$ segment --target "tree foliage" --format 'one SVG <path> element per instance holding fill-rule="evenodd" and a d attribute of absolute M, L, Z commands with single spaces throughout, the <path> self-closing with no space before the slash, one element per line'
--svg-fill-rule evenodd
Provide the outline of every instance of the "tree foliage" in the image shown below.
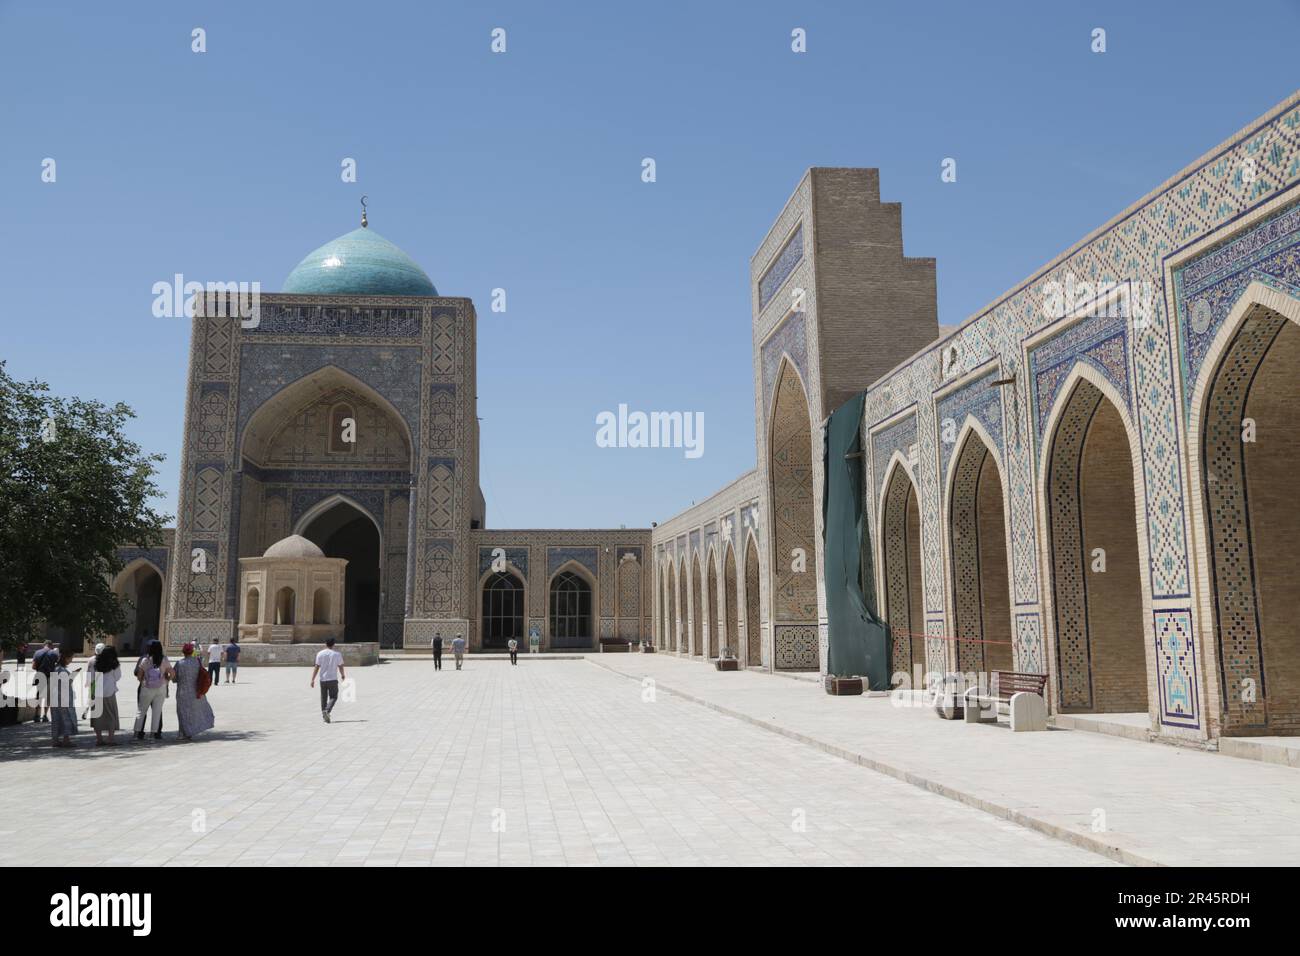
<path fill-rule="evenodd" d="M 147 455 L 123 433 L 134 412 L 127 406 L 52 395 L 44 382 L 15 382 L 0 361 L 0 641 L 6 649 L 30 636 L 41 621 L 64 629 L 76 645 L 84 636 L 121 631 L 126 625 L 125 609 L 112 590 L 112 579 L 122 568 L 115 549 L 126 544 L 150 548 L 161 543 L 164 517 L 149 506 L 160 492 L 154 481 L 162 455 Z"/>

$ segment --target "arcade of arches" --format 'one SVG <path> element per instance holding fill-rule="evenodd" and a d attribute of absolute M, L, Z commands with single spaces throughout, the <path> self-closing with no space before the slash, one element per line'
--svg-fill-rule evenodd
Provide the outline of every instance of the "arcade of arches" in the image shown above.
<path fill-rule="evenodd" d="M 714 545 L 730 540 L 736 550 L 738 594 L 732 600 L 724 547 L 715 609 L 712 587 L 704 589 L 710 630 L 737 622 L 744 666 L 772 670 L 824 669 L 837 624 L 828 618 L 821 545 L 825 490 L 823 456 L 822 428 L 849 399 L 861 395 L 862 509 L 879 613 L 891 628 L 887 648 L 896 684 L 925 685 L 930 674 L 1017 671 L 1044 677 L 1048 711 L 1072 726 L 1107 724 L 1073 715 L 1145 716 L 1152 734 L 1199 743 L 1219 735 L 1300 734 L 1300 516 L 1293 489 L 1300 467 L 1300 377 L 1300 143 L 1291 142 L 1300 103 L 1297 93 L 1030 276 L 987 309 L 941 335 L 935 307 L 933 261 L 904 254 L 897 205 L 883 202 L 876 170 L 809 169 L 751 257 L 751 356 L 755 394 L 756 467 L 655 528 L 651 538 L 663 583 L 661 648 L 698 653 L 689 612 L 695 582 L 688 576 Z M 1257 162 L 1261 141 L 1287 142 L 1269 157 L 1269 182 L 1249 189 L 1230 177 L 1234 163 Z M 1095 300 L 1057 308 L 1050 289 L 1082 282 Z M 794 555 L 806 555 L 811 574 L 794 571 Z"/>
<path fill-rule="evenodd" d="M 199 315 L 193 322 L 177 525 L 154 580 L 137 568 L 115 585 L 139 598 L 129 640 L 151 628 L 154 588 L 163 591 L 159 628 L 171 645 L 233 634 L 254 595 L 239 590 L 239 564 L 296 531 L 349 564 L 342 604 L 348 641 L 425 649 L 434 634 L 464 636 L 474 651 L 521 632 L 542 646 L 597 648 L 649 639 L 660 649 L 704 661 L 731 647 L 745 668 L 818 671 L 834 634 L 824 600 L 822 424 L 851 397 L 861 395 L 863 513 L 880 614 L 890 623 L 893 672 L 1022 670 L 1045 675 L 1051 712 L 1147 713 L 1153 733 L 1199 741 L 1222 734 L 1300 734 L 1300 592 L 1291 569 L 1300 564 L 1293 475 L 1300 474 L 1295 370 L 1300 359 L 1300 144 L 1294 136 L 1297 96 L 1253 122 L 951 332 L 939 334 L 934 260 L 906 254 L 898 204 L 884 201 L 878 170 L 816 167 L 805 172 L 750 258 L 751 335 L 756 456 L 751 470 L 650 530 L 490 530 L 479 480 L 475 309 L 469 298 L 444 296 L 391 242 L 370 235 L 378 260 L 365 264 L 325 245 L 302 261 L 282 294 L 264 294 L 257 327 Z M 1074 275 L 1115 279 L 1121 310 L 1085 308 L 1060 316 L 1043 290 Z M 273 591 L 257 590 L 256 614 L 325 615 L 313 590 L 283 609 Z M 1249 187 L 1225 173 L 1249 159 L 1270 168 Z M 1140 325 L 1134 306 L 1146 299 L 1160 320 Z M 959 440 L 945 444 L 948 416 Z"/>

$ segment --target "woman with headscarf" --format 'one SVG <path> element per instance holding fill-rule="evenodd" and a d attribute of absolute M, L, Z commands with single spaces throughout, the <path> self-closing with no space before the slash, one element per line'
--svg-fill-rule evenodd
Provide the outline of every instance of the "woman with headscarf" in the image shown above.
<path fill-rule="evenodd" d="M 155 739 L 162 739 L 161 728 L 163 713 L 163 704 L 167 696 L 168 682 L 175 674 L 170 661 L 164 656 L 160 640 L 154 639 L 149 643 L 146 655 L 140 658 L 134 672 L 139 682 L 137 705 L 137 714 L 134 726 L 135 738 L 144 739 L 144 723 L 147 715 L 152 711 L 152 734 Z"/>
<path fill-rule="evenodd" d="M 103 735 L 107 733 L 107 746 L 117 746 L 113 735 L 120 729 L 119 714 L 116 696 L 121 674 L 121 668 L 115 647 L 97 644 L 95 657 L 88 668 L 89 702 L 91 715 L 90 723 L 96 734 L 96 746 L 105 745 Z"/>
<path fill-rule="evenodd" d="M 183 658 L 175 667 L 174 672 L 178 690 L 177 695 L 176 711 L 181 734 L 185 740 L 192 740 L 195 735 L 214 727 L 215 722 L 212 708 L 204 696 L 206 688 L 201 691 L 199 687 L 200 673 L 206 674 L 199 659 L 194 656 L 194 644 L 187 643 L 182 648 Z"/>
<path fill-rule="evenodd" d="M 77 717 L 74 696 L 74 679 L 67 666 L 74 659 L 73 651 L 61 649 L 58 653 L 58 662 L 50 676 L 50 715 L 52 734 L 52 746 L 57 747 L 72 747 L 71 736 L 78 733 Z"/>

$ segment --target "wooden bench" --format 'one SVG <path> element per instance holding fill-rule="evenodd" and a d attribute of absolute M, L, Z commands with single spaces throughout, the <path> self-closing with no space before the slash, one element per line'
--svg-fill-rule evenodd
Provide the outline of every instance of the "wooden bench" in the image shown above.
<path fill-rule="evenodd" d="M 987 691 L 977 687 L 968 688 L 964 698 L 964 719 L 968 723 L 997 720 L 1001 707 L 1005 705 L 1009 712 L 1011 728 L 1015 732 L 1047 730 L 1047 713 L 1044 692 L 1048 675 L 1005 671 L 993 671 Z"/>

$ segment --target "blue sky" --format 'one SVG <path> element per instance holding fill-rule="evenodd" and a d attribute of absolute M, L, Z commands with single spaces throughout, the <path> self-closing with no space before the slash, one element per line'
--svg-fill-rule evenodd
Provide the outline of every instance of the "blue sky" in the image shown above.
<path fill-rule="evenodd" d="M 954 325 L 1294 90 L 1300 1 L 1262 0 L 1239 12 L 1221 3 L 695 3 L 0 3 L 0 274 L 5 294 L 0 354 L 16 377 L 46 379 L 59 392 L 128 403 L 139 412 L 131 433 L 146 449 L 168 455 L 159 480 L 174 511 L 189 333 L 187 320 L 153 318 L 151 285 L 180 271 L 190 278 L 259 281 L 272 292 L 305 253 L 357 225 L 359 195 L 368 194 L 372 226 L 424 266 L 442 294 L 472 297 L 477 307 L 482 480 L 491 527 L 634 527 L 665 520 L 754 466 L 748 259 L 808 165 L 879 166 L 884 200 L 903 202 L 906 254 L 937 257 L 940 322 Z M 704 412 L 705 455 L 689 460 L 681 450 L 597 448 L 595 416 L 618 407 Z M 939 181 L 942 158 L 958 159 L 958 182 Z M 340 181 L 342 158 L 358 160 L 358 183 Z M 489 52 L 492 28 L 507 30 L 507 53 Z M 1092 28 L 1107 29 L 1107 53 L 1089 51 Z M 489 310 L 492 288 L 507 289 L 508 312 Z M 207 53 L 190 52 L 192 28 L 207 30 Z M 793 28 L 807 30 L 808 53 L 790 52 Z M 641 182 L 642 157 L 657 160 L 657 183 Z M 43 158 L 57 160 L 57 183 L 40 182 Z"/>

